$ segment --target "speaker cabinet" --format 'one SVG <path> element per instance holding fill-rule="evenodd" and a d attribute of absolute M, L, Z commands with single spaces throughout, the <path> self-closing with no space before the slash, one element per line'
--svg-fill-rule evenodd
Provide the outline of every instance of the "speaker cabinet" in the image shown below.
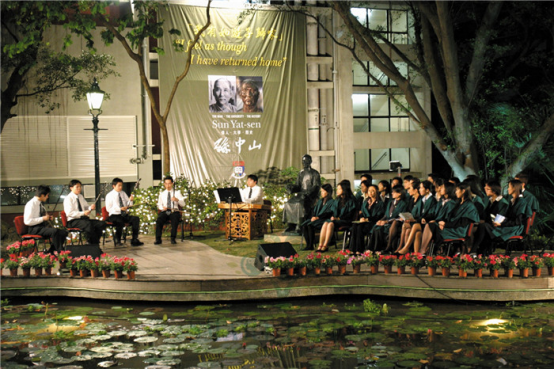
<path fill-rule="evenodd" d="M 277 257 L 282 256 L 289 257 L 296 254 L 296 251 L 289 242 L 281 242 L 283 243 L 260 244 L 258 250 L 255 261 L 255 267 L 263 272 L 265 265 L 266 267 L 265 260 L 266 257 Z"/>

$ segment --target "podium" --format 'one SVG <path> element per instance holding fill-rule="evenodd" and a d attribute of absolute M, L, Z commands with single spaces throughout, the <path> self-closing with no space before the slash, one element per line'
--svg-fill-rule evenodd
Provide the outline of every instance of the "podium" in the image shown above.
<path fill-rule="evenodd" d="M 230 207 L 228 203 L 219 203 L 217 208 L 225 210 L 226 237 L 239 238 L 245 238 L 249 240 L 261 237 L 267 232 L 267 223 L 270 211 L 271 211 L 271 205 L 264 205 L 240 203 L 233 203 L 231 219 L 229 221 L 229 211 Z"/>

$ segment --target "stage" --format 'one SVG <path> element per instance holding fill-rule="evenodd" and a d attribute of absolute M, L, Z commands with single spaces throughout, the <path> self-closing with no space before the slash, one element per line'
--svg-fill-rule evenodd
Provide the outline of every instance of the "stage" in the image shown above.
<path fill-rule="evenodd" d="M 199 301 L 214 302 L 240 300 L 259 300 L 331 295 L 389 296 L 409 298 L 484 301 L 529 301 L 554 300 L 554 277 L 548 277 L 545 267 L 542 271 L 542 277 L 520 278 L 516 269 L 514 279 L 502 277 L 493 280 L 485 270 L 482 280 L 470 274 L 466 279 L 458 277 L 454 267 L 450 278 L 439 276 L 429 277 L 424 268 L 417 277 L 410 274 L 400 275 L 395 274 L 385 275 L 381 269 L 378 275 L 370 275 L 368 267 L 363 266 L 361 274 L 352 275 L 352 267 L 347 267 L 347 275 L 339 276 L 335 267 L 333 276 L 308 274 L 304 277 L 274 277 L 254 267 L 254 258 L 242 258 L 223 254 L 200 242 L 187 240 L 171 245 L 167 237 L 162 245 L 153 245 L 154 237 L 144 236 L 142 247 L 120 246 L 114 249 L 112 242 L 103 247 L 104 252 L 121 257 L 127 256 L 137 260 L 139 267 L 135 280 L 109 278 L 71 277 L 65 274 L 61 276 L 21 277 L 11 278 L 5 269 L 1 282 L 2 298 L 21 296 L 62 296 L 98 299 L 150 301 Z"/>

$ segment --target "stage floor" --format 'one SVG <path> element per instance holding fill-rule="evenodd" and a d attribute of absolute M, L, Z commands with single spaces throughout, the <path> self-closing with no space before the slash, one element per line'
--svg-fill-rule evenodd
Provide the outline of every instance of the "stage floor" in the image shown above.
<path fill-rule="evenodd" d="M 145 245 L 138 247 L 126 245 L 114 248 L 112 243 L 107 243 L 102 250 L 111 255 L 131 257 L 138 262 L 139 269 L 134 280 L 108 278 L 72 277 L 68 275 L 46 277 L 6 277 L 6 269 L 1 281 L 2 298 L 18 296 L 62 296 L 101 299 L 160 301 L 207 301 L 258 300 L 333 295 L 392 296 L 423 299 L 448 299 L 482 301 L 529 301 L 554 300 L 554 277 L 548 277 L 545 267 L 542 271 L 542 277 L 520 278 L 516 269 L 513 280 L 502 276 L 495 280 L 484 270 L 484 278 L 479 279 L 471 275 L 464 279 L 452 274 L 449 278 L 439 276 L 429 277 L 424 269 L 420 275 L 384 275 L 382 269 L 378 275 L 370 275 L 367 268 L 362 267 L 362 273 L 353 275 L 349 266 L 346 276 L 335 275 L 330 276 L 309 274 L 304 277 L 274 277 L 254 267 L 254 259 L 225 255 L 200 242 L 188 240 L 171 245 L 167 237 L 162 245 L 153 245 L 154 237 L 141 237 Z"/>

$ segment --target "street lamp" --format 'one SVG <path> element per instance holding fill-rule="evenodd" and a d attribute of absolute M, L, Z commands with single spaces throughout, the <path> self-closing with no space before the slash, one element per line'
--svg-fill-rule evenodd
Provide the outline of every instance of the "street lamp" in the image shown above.
<path fill-rule="evenodd" d="M 99 121 L 98 117 L 102 112 L 101 108 L 105 92 L 100 89 L 95 77 L 90 89 L 86 94 L 89 107 L 89 113 L 92 117 L 94 137 L 95 171 L 95 196 L 96 214 L 99 214 L 101 201 L 99 201 L 100 187 L 99 153 L 98 142 L 98 132 L 99 130 L 98 125 Z"/>

